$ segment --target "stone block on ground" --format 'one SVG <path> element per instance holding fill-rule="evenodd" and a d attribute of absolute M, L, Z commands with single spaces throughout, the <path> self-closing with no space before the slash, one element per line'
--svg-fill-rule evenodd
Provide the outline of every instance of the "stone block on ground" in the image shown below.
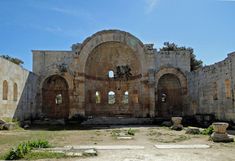
<path fill-rule="evenodd" d="M 161 125 L 164 126 L 168 127 L 172 126 L 172 122 L 170 121 L 163 121 Z"/>
<path fill-rule="evenodd" d="M 65 152 L 65 156 L 74 157 L 82 157 L 83 155 L 83 153 L 81 152 L 72 152 L 68 151 L 70 152 Z"/>
<path fill-rule="evenodd" d="M 173 130 L 179 131 L 183 129 L 183 125 L 181 124 L 182 120 L 182 117 L 173 117 L 171 118 L 173 125 L 171 127 L 172 131 Z"/>
<path fill-rule="evenodd" d="M 144 146 L 132 145 L 67 145 L 69 146 L 65 146 L 65 148 L 71 148 L 75 150 L 79 150 L 80 148 L 80 150 L 89 149 L 104 150 L 137 150 L 144 149 Z"/>
<path fill-rule="evenodd" d="M 156 148 L 161 149 L 203 149 L 210 148 L 210 146 L 205 144 L 184 144 L 186 145 L 182 144 L 162 144 L 160 145 L 155 145 Z"/>
<path fill-rule="evenodd" d="M 133 138 L 134 137 L 126 136 L 120 136 L 116 138 L 119 140 L 132 140 Z"/>
<path fill-rule="evenodd" d="M 97 152 L 93 147 L 92 149 L 84 150 L 83 152 L 83 156 L 97 156 Z"/>
<path fill-rule="evenodd" d="M 6 130 L 13 130 L 17 127 L 16 123 L 10 122 L 11 123 L 7 123 L 3 124 L 3 129 Z"/>
<path fill-rule="evenodd" d="M 192 135 L 200 134 L 200 129 L 195 127 L 190 127 L 186 129 L 186 134 L 194 134 Z"/>
<path fill-rule="evenodd" d="M 171 129 L 174 130 L 179 131 L 183 130 L 183 125 L 181 125 L 173 126 L 175 125 L 171 126 Z"/>
<path fill-rule="evenodd" d="M 229 124 L 225 122 L 216 122 L 212 124 L 214 131 L 211 136 L 211 139 L 215 142 L 233 142 L 234 140 L 233 138 L 228 135 L 226 129 L 228 128 Z"/>
<path fill-rule="evenodd" d="M 2 119 L 0 119 L 0 125 L 3 124 L 7 123 Z"/>
<path fill-rule="evenodd" d="M 213 132 L 211 136 L 211 139 L 215 142 L 226 142 L 224 143 L 228 142 L 232 142 L 235 140 L 233 138 L 226 133 L 224 134 Z"/>
<path fill-rule="evenodd" d="M 30 126 L 28 125 L 30 124 L 26 124 L 22 127 L 25 129 L 29 129 Z"/>

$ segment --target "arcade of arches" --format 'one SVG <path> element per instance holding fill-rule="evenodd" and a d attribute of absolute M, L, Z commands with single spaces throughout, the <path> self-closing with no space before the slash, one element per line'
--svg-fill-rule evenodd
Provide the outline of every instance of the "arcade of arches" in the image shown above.
<path fill-rule="evenodd" d="M 148 99 L 144 100 L 140 97 L 149 93 L 150 91 L 149 87 L 144 84 L 145 90 L 142 90 L 143 82 L 141 81 L 142 75 L 140 67 L 140 62 L 134 53 L 132 49 L 127 46 L 127 45 L 115 42 L 107 42 L 109 43 L 104 43 L 98 46 L 90 53 L 86 63 L 85 72 L 85 116 L 129 116 L 134 117 L 139 116 L 147 110 L 145 117 L 150 115 L 149 103 L 144 104 Z M 186 79 L 182 73 L 175 69 L 167 68 L 157 72 L 155 79 L 159 79 L 155 89 L 155 115 L 161 117 L 181 116 L 183 112 L 182 110 L 184 90 L 186 89 Z M 43 111 L 48 117 L 57 118 L 65 118 L 69 116 L 70 107 L 68 83 L 62 76 L 54 75 L 49 77 L 44 81 L 42 89 Z M 128 69 L 130 69 L 128 77 L 126 77 L 124 67 L 128 66 Z M 120 73 L 123 69 L 124 73 Z"/>
<path fill-rule="evenodd" d="M 33 71 L 28 71 L 0 57 L 0 63 L 2 68 L 0 71 L 0 116 L 5 117 L 13 117 L 19 120 L 36 119 L 45 117 L 56 118 L 73 118 L 79 116 L 89 116 L 100 117 L 104 116 L 119 117 L 155 117 L 164 119 L 173 116 L 186 116 L 193 117 L 197 114 L 202 115 L 214 115 L 216 119 L 230 121 L 235 119 L 235 56 L 235 52 L 231 53 L 223 60 L 212 65 L 206 66 L 191 72 L 191 51 L 182 49 L 173 51 L 160 50 L 154 47 L 154 44 L 145 44 L 139 39 L 130 33 L 119 30 L 102 30 L 86 38 L 82 43 L 78 42 L 72 45 L 70 50 L 32 50 L 33 58 Z"/>
<path fill-rule="evenodd" d="M 151 45 L 145 45 L 135 37 L 127 33 L 117 31 L 111 32 L 103 32 L 95 34 L 74 49 L 75 54 L 72 58 L 67 66 L 68 68 L 55 74 L 48 74 L 48 76 L 43 78 L 41 100 L 42 98 L 42 112 L 49 117 L 58 118 L 63 118 L 70 117 L 74 114 L 78 113 L 87 116 L 103 116 L 152 117 L 156 116 L 163 117 L 169 117 L 175 115 L 182 115 L 183 109 L 185 90 L 187 89 L 187 83 L 186 78 L 181 70 L 177 68 L 166 67 L 159 70 L 154 69 L 153 73 L 150 67 L 155 65 L 154 51 Z M 52 73 L 56 71 L 48 71 Z"/>

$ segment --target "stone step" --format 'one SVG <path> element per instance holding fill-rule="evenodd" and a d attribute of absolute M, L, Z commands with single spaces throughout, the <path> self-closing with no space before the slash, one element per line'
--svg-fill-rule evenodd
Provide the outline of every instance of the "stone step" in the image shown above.
<path fill-rule="evenodd" d="M 81 124 L 84 125 L 135 125 L 148 124 L 152 124 L 153 120 L 150 118 L 135 118 L 113 117 L 97 117 L 95 118 L 89 119 Z"/>

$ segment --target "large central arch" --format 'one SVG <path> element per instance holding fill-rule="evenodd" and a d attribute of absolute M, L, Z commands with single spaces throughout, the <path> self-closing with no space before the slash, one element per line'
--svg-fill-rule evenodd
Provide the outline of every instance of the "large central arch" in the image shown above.
<path fill-rule="evenodd" d="M 137 56 L 138 60 L 143 60 L 145 59 L 144 52 L 144 44 L 137 38 L 131 34 L 130 33 L 118 30 L 104 30 L 94 34 L 90 37 L 89 37 L 82 43 L 81 50 L 79 56 L 79 67 L 78 67 L 80 72 L 85 73 L 85 66 L 88 58 L 90 54 L 94 49 L 95 48 L 100 45 L 107 42 L 118 42 L 124 44 L 128 46 L 133 50 L 135 55 Z M 142 63 L 140 63 L 141 69 L 144 69 L 144 64 Z"/>
<path fill-rule="evenodd" d="M 80 104 L 83 108 L 86 115 L 93 115 L 97 114 L 102 115 L 112 115 L 125 114 L 136 115 L 134 111 L 138 111 L 138 113 L 142 113 L 139 106 L 139 101 L 133 101 L 138 99 L 138 95 L 140 95 L 141 87 L 141 81 L 143 73 L 147 71 L 147 69 L 144 65 L 145 56 L 144 53 L 144 44 L 138 39 L 132 35 L 126 32 L 117 30 L 105 30 L 97 33 L 88 38 L 82 43 L 80 52 L 79 53 L 78 65 L 77 67 L 79 72 L 78 77 L 80 81 L 80 86 L 82 89 L 80 92 Z M 108 79 L 108 70 L 114 70 L 118 66 L 123 66 L 128 65 L 132 71 L 132 79 L 124 81 L 117 81 L 113 79 Z M 115 104 L 108 104 L 108 93 L 113 92 L 115 93 Z M 128 93 L 129 100 L 128 104 L 122 104 L 122 98 L 125 93 Z M 95 99 L 97 93 L 100 97 L 99 100 L 101 101 L 100 104 L 96 104 Z"/>
<path fill-rule="evenodd" d="M 134 52 L 130 47 L 125 44 L 117 42 L 105 42 L 96 47 L 90 54 L 86 63 L 85 72 L 85 95 L 86 99 L 85 101 L 86 107 L 85 111 L 87 115 L 106 116 L 116 116 L 118 115 L 133 116 L 134 103 L 134 99 L 131 98 L 134 94 L 134 91 L 140 91 L 140 81 L 141 75 L 140 62 Z M 127 66 L 130 70 L 130 77 L 121 77 L 121 78 L 117 76 L 118 68 L 123 70 Z M 99 102 L 95 101 L 99 98 Z M 111 96 L 112 100 L 109 100 Z M 126 98 L 126 104 L 124 98 Z"/>

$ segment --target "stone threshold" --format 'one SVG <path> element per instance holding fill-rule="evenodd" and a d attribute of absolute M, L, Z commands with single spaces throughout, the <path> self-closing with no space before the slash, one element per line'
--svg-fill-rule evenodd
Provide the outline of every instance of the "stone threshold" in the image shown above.
<path fill-rule="evenodd" d="M 154 145 L 156 148 L 161 149 L 205 149 L 210 148 L 210 146 L 205 144 L 162 144 L 158 145 Z"/>
<path fill-rule="evenodd" d="M 71 145 L 63 147 L 65 148 L 77 150 L 82 149 L 80 150 L 85 149 L 89 149 L 104 150 L 139 150 L 144 149 L 144 146 L 138 146 L 134 145 L 136 146 L 130 145 L 78 145 L 80 146 L 74 145 Z"/>

